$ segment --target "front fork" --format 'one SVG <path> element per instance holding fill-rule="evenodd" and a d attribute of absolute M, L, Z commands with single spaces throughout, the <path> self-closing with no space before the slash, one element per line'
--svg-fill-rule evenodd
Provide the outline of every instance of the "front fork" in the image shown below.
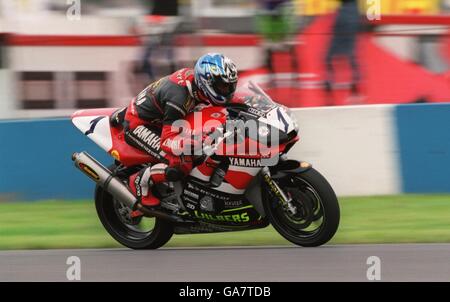
<path fill-rule="evenodd" d="M 297 209 L 292 203 L 292 198 L 286 195 L 286 194 L 272 178 L 271 175 L 270 171 L 268 167 L 264 167 L 262 170 L 262 174 L 264 182 L 268 185 L 268 187 L 271 191 L 278 199 L 285 210 L 287 210 L 290 214 L 294 215 L 297 213 Z"/>

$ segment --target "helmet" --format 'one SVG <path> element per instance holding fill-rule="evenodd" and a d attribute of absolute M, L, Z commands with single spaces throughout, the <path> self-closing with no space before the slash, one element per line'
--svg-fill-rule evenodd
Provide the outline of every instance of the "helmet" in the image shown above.
<path fill-rule="evenodd" d="M 236 89 L 237 81 L 238 78 L 236 66 L 230 58 L 218 53 L 209 53 L 200 57 L 195 64 L 194 72 L 195 84 L 211 102 L 217 105 L 222 105 L 227 103 L 233 96 Z"/>

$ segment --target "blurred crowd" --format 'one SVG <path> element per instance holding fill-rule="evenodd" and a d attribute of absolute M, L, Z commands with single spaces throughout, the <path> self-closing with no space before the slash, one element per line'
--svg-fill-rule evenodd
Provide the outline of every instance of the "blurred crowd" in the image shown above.
<path fill-rule="evenodd" d="M 344 0 L 231 0 L 225 1 L 211 0 L 75 0 L 66 2 L 53 0 L 24 0 L 18 1 L 0 0 L 0 23 L 4 33 L 37 34 L 50 35 L 55 31 L 54 22 L 48 21 L 49 27 L 44 28 L 49 16 L 64 16 L 72 5 L 77 8 L 70 13 L 79 13 L 82 20 L 94 17 L 125 20 L 116 34 L 135 37 L 140 46 L 128 74 L 122 77 L 131 87 L 130 96 L 142 86 L 191 62 L 203 51 L 226 51 L 233 47 L 233 38 L 227 37 L 227 43 L 219 35 L 230 34 L 250 39 L 251 35 L 259 37 L 255 43 L 259 48 L 257 62 L 252 66 L 238 66 L 242 82 L 247 78 L 257 78 L 273 97 L 289 106 L 310 106 L 382 103 L 396 103 L 450 101 L 449 79 L 450 53 L 449 39 L 450 17 L 450 0 L 396 0 L 374 1 Z M 101 29 L 93 27 L 82 30 L 75 24 L 68 28 L 66 35 L 89 35 Z M 217 46 L 207 44 L 204 39 L 214 34 L 220 38 Z M 6 69 L 10 55 L 2 54 L 1 58 Z M 368 11 L 379 12 L 381 17 L 369 18 Z M 433 86 L 428 84 L 430 72 L 435 76 Z M 8 46 L 8 39 L 3 38 L 3 49 Z M 251 45 L 240 41 L 235 47 Z M 241 57 L 237 61 L 251 62 L 248 58 Z M 25 93 L 18 92 L 18 103 Z M 440 94 L 432 93 L 437 89 L 441 90 Z M 16 85 L 18 91 L 25 86 Z M 249 51 L 252 61 L 255 54 Z M 17 72 L 29 72 L 18 68 Z M 187 45 L 191 51 L 186 54 Z M 401 78 L 407 74 L 411 78 Z M 22 79 L 31 78 L 23 75 Z"/>

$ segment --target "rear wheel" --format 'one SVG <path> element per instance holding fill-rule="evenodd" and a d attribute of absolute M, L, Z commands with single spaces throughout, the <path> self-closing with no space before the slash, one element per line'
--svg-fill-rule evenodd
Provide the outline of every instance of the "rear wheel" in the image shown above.
<path fill-rule="evenodd" d="M 318 172 L 312 168 L 297 175 L 289 175 L 282 179 L 275 181 L 278 185 L 291 200 L 291 207 L 284 207 L 278 199 L 267 186 L 264 187 L 263 192 L 265 210 L 274 228 L 285 238 L 295 244 L 306 247 L 313 247 L 322 245 L 329 241 L 334 235 L 338 228 L 340 217 L 340 211 L 337 198 L 332 188 L 324 177 Z"/>
<path fill-rule="evenodd" d="M 95 205 L 98 216 L 104 227 L 114 239 L 123 245 L 133 249 L 156 249 L 162 246 L 169 241 L 173 234 L 173 227 L 171 223 L 159 218 L 152 218 L 140 216 L 135 218 L 131 217 L 131 210 L 124 204 L 113 198 L 113 196 L 97 185 L 95 192 Z"/>

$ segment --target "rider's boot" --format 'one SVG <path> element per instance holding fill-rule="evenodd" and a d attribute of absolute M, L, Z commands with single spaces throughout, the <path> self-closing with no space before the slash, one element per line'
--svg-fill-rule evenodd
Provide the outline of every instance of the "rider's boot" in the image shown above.
<path fill-rule="evenodd" d="M 152 208 L 158 207 L 160 204 L 160 200 L 154 196 L 151 191 L 151 188 L 154 183 L 152 178 L 151 167 L 146 167 L 134 174 L 129 177 L 129 186 L 133 194 L 138 198 L 138 202 L 147 207 Z M 137 215 L 138 213 L 134 213 Z"/>

